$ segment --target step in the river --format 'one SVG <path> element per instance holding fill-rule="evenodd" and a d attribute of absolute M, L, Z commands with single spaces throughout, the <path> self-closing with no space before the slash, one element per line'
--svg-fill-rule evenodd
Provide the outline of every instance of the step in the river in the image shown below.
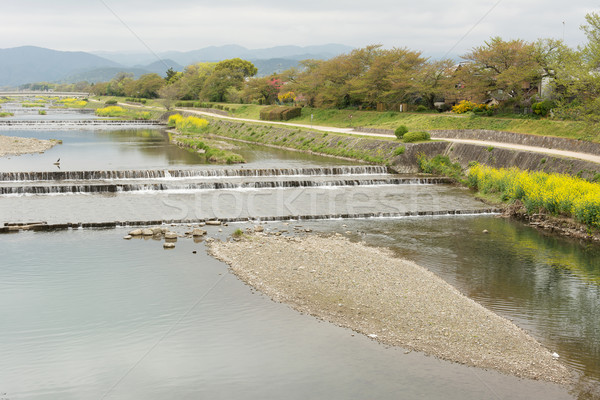
<path fill-rule="evenodd" d="M 0 129 L 42 129 L 50 126 L 73 127 L 83 128 L 90 127 L 165 127 L 166 124 L 157 120 L 108 120 L 94 119 L 76 120 L 72 119 L 60 120 L 41 119 L 31 120 L 9 120 L 0 120 Z"/>
<path fill-rule="evenodd" d="M 106 180 L 117 179 L 161 179 L 207 177 L 247 177 L 292 176 L 311 176 L 389 174 L 388 168 L 384 166 L 370 166 L 307 167 L 303 168 L 267 168 L 263 169 L 227 168 L 201 169 L 167 170 L 131 170 L 65 171 L 31 172 L 0 172 L 0 181 L 7 182 L 30 181 Z"/>
<path fill-rule="evenodd" d="M 128 192 L 179 191 L 213 190 L 220 189 L 254 189 L 287 188 L 332 187 L 356 186 L 391 185 L 416 185 L 447 184 L 452 182 L 448 178 L 422 177 L 409 177 L 405 178 L 373 179 L 358 179 L 346 180 L 342 179 L 328 180 L 279 180 L 244 182 L 203 182 L 182 184 L 172 183 L 137 184 L 107 184 L 85 185 L 60 185 L 38 186 L 12 186 L 0 187 L 0 195 L 21 195 L 25 194 L 36 195 L 63 194 L 92 194 Z"/>
<path fill-rule="evenodd" d="M 420 211 L 412 211 L 400 213 L 366 213 L 344 214 L 300 215 L 293 215 L 253 218 L 251 217 L 218 218 L 223 223 L 249 222 L 253 223 L 283 221 L 295 221 L 300 222 L 305 221 L 351 219 L 373 219 L 378 218 L 382 219 L 409 218 L 444 216 L 465 216 L 491 214 L 499 214 L 502 210 L 495 208 L 485 208 L 487 209 Z M 70 229 L 102 229 L 122 227 L 167 225 L 176 224 L 193 224 L 206 223 L 207 219 L 186 219 L 182 220 L 158 220 L 136 221 L 121 221 L 77 223 L 42 224 L 33 226 L 28 230 L 41 231 L 48 231 Z M 0 227 L 0 233 L 7 233 L 16 231 L 18 226 L 27 226 L 32 224 L 25 222 L 23 223 L 6 223 L 4 227 Z"/>

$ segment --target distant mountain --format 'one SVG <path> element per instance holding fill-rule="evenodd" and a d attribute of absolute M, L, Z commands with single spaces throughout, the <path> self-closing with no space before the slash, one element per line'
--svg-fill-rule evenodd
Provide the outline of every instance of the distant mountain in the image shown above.
<path fill-rule="evenodd" d="M 250 60 L 263 60 L 279 58 L 298 60 L 309 58 L 320 59 L 328 59 L 344 53 L 352 51 L 353 47 L 337 44 L 326 44 L 326 45 L 304 46 L 282 46 L 260 49 L 250 49 L 237 45 L 211 46 L 196 50 L 185 52 L 174 51 L 159 53 L 158 56 L 165 59 L 170 59 L 179 64 L 184 66 L 197 62 L 218 61 L 238 57 Z M 130 66 L 147 64 L 152 61 L 148 54 L 132 54 L 101 52 L 95 53 L 113 61 Z"/>
<path fill-rule="evenodd" d="M 120 73 L 128 73 L 133 74 L 134 78 L 138 78 L 144 74 L 152 72 L 143 68 L 121 67 L 105 67 L 103 68 L 96 68 L 89 70 L 82 71 L 66 76 L 56 82 L 63 83 L 73 83 L 85 81 L 90 83 L 105 82 L 110 80 Z"/>
<path fill-rule="evenodd" d="M 16 48 L 0 49 L 0 86 L 16 86 L 26 83 L 45 81 L 50 82 L 59 80 L 70 74 L 87 69 L 103 67 L 118 67 L 119 65 L 113 61 L 86 52 L 66 52 L 31 46 L 25 46 Z"/>
<path fill-rule="evenodd" d="M 274 73 L 279 73 L 288 69 L 298 66 L 298 60 L 287 59 L 283 58 L 271 58 L 273 59 L 259 60 L 250 60 L 255 66 L 258 70 L 257 76 L 259 77 L 271 75 Z"/>
<path fill-rule="evenodd" d="M 119 72 L 133 73 L 135 77 L 148 73 L 156 73 L 165 77 L 166 70 L 171 67 L 177 71 L 182 71 L 185 66 L 196 62 L 215 61 L 238 57 L 252 61 L 258 69 L 258 76 L 269 75 L 296 66 L 301 59 L 327 59 L 351 51 L 352 47 L 336 44 L 314 46 L 282 46 L 260 49 L 249 49 L 236 45 L 214 46 L 187 52 L 167 52 L 160 54 L 161 60 L 147 54 L 134 54 L 105 52 L 94 54 L 82 52 L 66 52 L 31 46 L 4 49 L 0 49 L 0 87 L 16 87 L 23 84 L 38 82 L 54 82 L 71 83 L 86 81 L 93 83 L 110 80 Z"/>
<path fill-rule="evenodd" d="M 183 71 L 185 67 L 170 59 L 163 59 L 154 62 L 150 64 L 144 66 L 138 65 L 134 67 L 140 68 L 152 73 L 156 73 L 162 76 L 166 76 L 166 71 L 170 68 L 176 71 Z"/>

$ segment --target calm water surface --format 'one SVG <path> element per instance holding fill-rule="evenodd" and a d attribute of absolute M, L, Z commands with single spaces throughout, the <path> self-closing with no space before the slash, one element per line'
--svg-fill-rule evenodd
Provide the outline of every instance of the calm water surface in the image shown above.
<path fill-rule="evenodd" d="M 564 389 L 443 362 L 422 355 L 384 347 L 350 332 L 299 314 L 252 291 L 227 272 L 225 265 L 205 255 L 203 244 L 180 240 L 175 251 L 164 251 L 159 241 L 122 241 L 124 230 L 7 234 L 0 237 L 0 322 L 0 398 L 17 399 L 292 398 L 362 399 L 431 398 L 449 399 L 514 398 L 570 398 Z M 398 254 L 424 265 L 474 299 L 525 328 L 583 376 L 574 395 L 586 398 L 587 386 L 598 387 L 600 380 L 600 289 L 600 252 L 597 247 L 545 236 L 520 224 L 488 217 L 379 219 L 301 223 L 322 232 L 350 232 L 351 239 L 391 248 Z M 474 206 L 474 200 L 458 188 L 418 186 L 411 190 L 384 187 L 299 190 L 233 191 L 199 196 L 173 193 L 161 196 L 121 194 L 111 196 L 89 195 L 7 197 L 0 199 L 0 208 L 16 220 L 26 215 L 63 219 L 78 213 L 94 219 L 123 219 L 134 214 L 195 213 L 205 204 L 211 212 L 247 212 L 250 206 L 269 216 L 280 206 L 313 212 L 332 208 L 401 208 Z M 0 159 L 0 171 L 51 171 L 60 156 L 62 170 L 92 170 L 183 168 L 210 168 L 199 155 L 169 144 L 166 134 L 158 130 L 47 131 L 2 131 L 7 135 L 62 139 L 64 143 L 44 153 Z M 336 165 L 345 161 L 245 145 L 240 151 L 249 160 L 248 168 L 294 167 Z"/>
<path fill-rule="evenodd" d="M 0 171 L 15 171 L 94 170 L 117 170 L 140 169 L 183 168 L 210 166 L 214 168 L 214 164 L 208 164 L 203 156 L 187 149 L 183 149 L 169 143 L 168 134 L 163 130 L 152 129 L 90 130 L 37 130 L 14 130 L 0 131 L 1 135 L 63 140 L 62 144 L 56 146 L 42 154 L 23 155 L 0 158 Z M 236 151 L 245 157 L 247 162 L 244 166 L 248 168 L 265 168 L 287 166 L 292 167 L 357 164 L 338 159 L 252 145 L 239 144 L 240 149 Z M 53 164 L 60 157 L 60 168 Z"/>
<path fill-rule="evenodd" d="M 123 241 L 124 230 L 103 231 L 67 231 L 43 234 L 25 233 L 3 236 L 0 245 L 3 256 L 0 271 L 0 317 L 3 327 L 0 331 L 0 392 L 8 399 L 138 399 L 190 398 L 256 399 L 275 398 L 298 399 L 395 399 L 399 398 L 464 399 L 498 398 L 527 399 L 538 397 L 548 399 L 571 398 L 564 389 L 544 383 L 520 380 L 493 372 L 474 369 L 379 345 L 363 336 L 301 314 L 252 291 L 228 272 L 226 266 L 205 254 L 203 244 L 181 239 L 174 251 L 164 251 L 160 242 L 149 240 Z"/>

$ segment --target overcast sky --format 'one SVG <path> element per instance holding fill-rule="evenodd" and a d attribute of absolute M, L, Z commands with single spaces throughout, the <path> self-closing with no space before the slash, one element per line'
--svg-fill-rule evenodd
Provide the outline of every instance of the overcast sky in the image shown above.
<path fill-rule="evenodd" d="M 250 48 L 261 48 L 287 44 L 306 45 L 337 43 L 358 47 L 377 43 L 388 47 L 406 47 L 434 56 L 463 54 L 492 36 L 500 36 L 506 39 L 519 38 L 531 41 L 543 37 L 564 38 L 568 45 L 576 46 L 586 40 L 579 28 L 587 12 L 600 11 L 600 0 L 453 0 L 430 0 L 414 1 L 392 0 L 356 1 L 305 0 L 301 1 L 276 0 L 168 0 L 18 0 L 3 2 L 0 14 L 0 48 L 33 45 L 60 50 L 149 52 L 142 42 L 155 52 L 170 50 L 186 51 L 214 45 L 237 44 Z M 473 30 L 461 41 L 462 37 L 474 26 Z"/>

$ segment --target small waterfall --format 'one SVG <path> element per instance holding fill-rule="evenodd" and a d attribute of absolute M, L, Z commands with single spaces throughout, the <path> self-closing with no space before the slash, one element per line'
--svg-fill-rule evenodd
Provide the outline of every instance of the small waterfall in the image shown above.
<path fill-rule="evenodd" d="M 95 171 L 61 171 L 39 172 L 0 172 L 0 181 L 5 182 L 33 181 L 104 180 L 131 179 L 167 179 L 213 177 L 255 177 L 308 176 L 357 175 L 382 175 L 390 173 L 386 166 L 340 166 L 338 167 L 280 168 L 252 169 L 229 169 L 225 168 L 217 169 L 171 170 L 117 170 Z"/>
<path fill-rule="evenodd" d="M 36 186 L 32 185 L 0 187 L 0 195 L 26 195 L 73 194 L 90 194 L 151 191 L 188 191 L 226 189 L 256 189 L 289 188 L 332 187 L 357 186 L 390 185 L 446 184 L 450 181 L 445 178 L 385 178 L 381 179 L 343 179 L 321 180 L 278 180 L 258 181 L 224 182 L 219 181 L 186 183 L 182 184 L 169 182 L 163 183 L 101 184 L 67 185 L 56 185 Z"/>

